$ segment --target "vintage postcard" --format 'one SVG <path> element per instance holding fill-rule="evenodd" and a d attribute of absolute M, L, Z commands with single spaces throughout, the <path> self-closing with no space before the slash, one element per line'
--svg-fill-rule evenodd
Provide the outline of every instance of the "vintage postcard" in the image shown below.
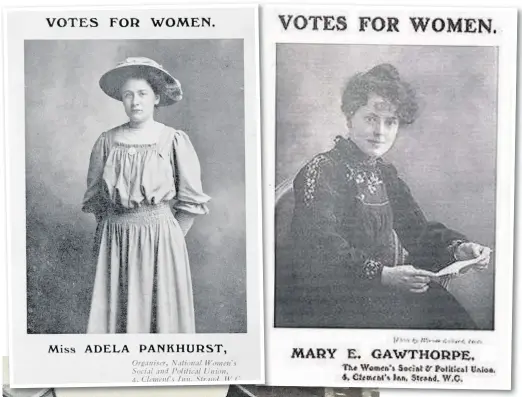
<path fill-rule="evenodd" d="M 278 386 L 304 386 L 467 389 L 511 389 L 511 370 L 515 138 L 515 97 L 517 14 L 513 9 L 420 8 L 404 7 L 273 7 L 262 8 L 262 41 L 265 248 L 265 292 L 267 352 L 267 384 Z"/>
<path fill-rule="evenodd" d="M 6 68 L 7 116 L 9 263 L 11 386 L 16 387 L 57 387 L 198 385 L 264 382 L 261 210 L 261 151 L 260 146 L 257 6 L 217 7 L 60 8 L 6 10 Z"/>

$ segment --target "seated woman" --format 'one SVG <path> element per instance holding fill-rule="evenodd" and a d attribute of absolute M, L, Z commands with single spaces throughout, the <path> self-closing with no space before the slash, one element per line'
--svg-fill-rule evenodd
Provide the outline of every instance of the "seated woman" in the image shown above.
<path fill-rule="evenodd" d="M 400 126 L 414 122 L 418 108 L 412 88 L 401 79 L 396 69 L 388 64 L 381 64 L 364 73 L 357 74 L 349 81 L 343 93 L 342 108 L 347 120 L 347 138 L 338 136 L 332 149 L 313 158 L 297 175 L 294 181 L 295 205 L 291 228 L 291 243 L 289 249 L 277 252 L 276 289 L 276 327 L 349 328 L 476 329 L 475 323 L 459 302 L 438 283 L 435 273 L 456 260 L 479 258 L 478 268 L 484 269 L 489 264 L 489 249 L 438 223 L 428 222 L 404 181 L 400 179 L 394 166 L 380 159 L 394 145 Z M 407 251 L 407 263 L 401 260 Z"/>

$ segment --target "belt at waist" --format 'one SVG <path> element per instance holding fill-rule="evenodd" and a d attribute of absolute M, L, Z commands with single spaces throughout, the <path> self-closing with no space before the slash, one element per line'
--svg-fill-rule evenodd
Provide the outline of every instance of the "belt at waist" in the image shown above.
<path fill-rule="evenodd" d="M 144 205 L 134 208 L 127 208 L 119 206 L 113 206 L 108 209 L 107 216 L 110 221 L 117 222 L 142 222 L 150 219 L 151 221 L 167 217 L 173 217 L 173 212 L 168 203 L 160 203 L 155 205 Z"/>

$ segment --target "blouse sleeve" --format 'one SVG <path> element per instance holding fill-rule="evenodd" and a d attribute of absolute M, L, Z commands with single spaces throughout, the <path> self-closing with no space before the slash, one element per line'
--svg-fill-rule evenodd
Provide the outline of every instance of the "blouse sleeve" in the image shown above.
<path fill-rule="evenodd" d="M 104 167 L 108 152 L 108 143 L 104 132 L 97 140 L 94 145 L 90 156 L 90 160 L 87 178 L 87 189 L 84 195 L 82 209 L 82 211 L 89 213 L 94 213 L 97 217 L 105 212 L 107 204 L 105 197 L 103 195 L 103 183 L 102 178 Z"/>
<path fill-rule="evenodd" d="M 439 222 L 428 221 L 418 204 L 413 197 L 409 188 L 403 180 L 398 177 L 395 168 L 387 170 L 391 175 L 392 183 L 387 187 L 394 214 L 394 228 L 398 235 L 401 242 L 409 253 L 410 260 L 414 266 L 432 271 L 438 271 L 454 261 L 453 250 L 456 241 L 463 241 L 467 238 L 460 233 L 448 228 L 443 224 Z"/>
<path fill-rule="evenodd" d="M 173 147 L 173 154 L 171 158 L 176 184 L 177 193 L 173 205 L 174 209 L 190 213 L 194 215 L 203 215 L 209 212 L 207 205 L 210 197 L 204 193 L 202 188 L 200 163 L 193 146 L 187 134 L 182 131 L 177 130 L 174 136 Z"/>
<path fill-rule="evenodd" d="M 297 176 L 294 182 L 295 205 L 292 226 L 293 237 L 296 242 L 294 249 L 299 263 L 304 267 L 304 272 L 310 273 L 311 279 L 320 280 L 328 286 L 340 285 L 351 286 L 364 289 L 380 285 L 383 264 L 363 250 L 356 248 L 346 233 L 340 233 L 340 229 L 346 229 L 346 219 L 342 220 L 336 209 L 340 200 L 347 202 L 353 201 L 355 196 L 355 190 L 340 191 L 335 175 L 335 166 L 332 160 L 321 154 L 310 162 Z"/>

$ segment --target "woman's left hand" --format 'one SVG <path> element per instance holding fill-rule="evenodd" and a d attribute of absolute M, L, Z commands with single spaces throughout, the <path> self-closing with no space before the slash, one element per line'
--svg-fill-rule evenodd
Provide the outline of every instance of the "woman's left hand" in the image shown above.
<path fill-rule="evenodd" d="M 455 251 L 455 258 L 460 261 L 473 259 L 481 257 L 479 261 L 473 268 L 480 271 L 486 270 L 489 264 L 490 260 L 491 249 L 485 246 L 472 242 L 464 242 L 457 247 Z"/>

